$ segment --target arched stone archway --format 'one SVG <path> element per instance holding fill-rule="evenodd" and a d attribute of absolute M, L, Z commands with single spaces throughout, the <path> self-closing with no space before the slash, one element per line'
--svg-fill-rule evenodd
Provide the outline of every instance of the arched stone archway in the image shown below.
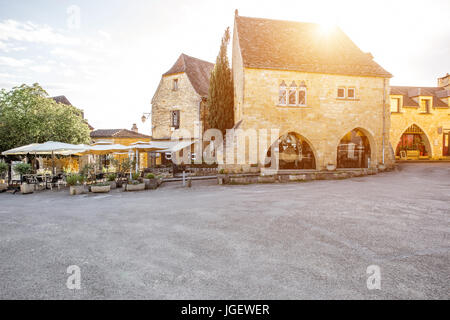
<path fill-rule="evenodd" d="M 344 135 L 339 142 L 337 149 L 337 168 L 369 168 L 374 159 L 375 146 L 373 142 L 373 138 L 368 131 L 361 128 L 355 128 Z"/>
<path fill-rule="evenodd" d="M 401 156 L 402 152 L 405 152 L 405 154 L 413 154 L 419 156 L 423 156 L 432 157 L 432 147 L 428 137 L 426 133 L 416 124 L 413 124 L 406 128 L 403 132 L 399 138 L 396 146 L 395 153 L 396 156 Z"/>
<path fill-rule="evenodd" d="M 316 165 L 317 161 L 316 154 L 311 143 L 303 136 L 295 132 L 291 131 L 279 137 L 272 145 L 266 153 L 266 162 L 265 167 L 274 167 L 281 170 L 293 170 L 316 169 Z M 277 157 L 272 157 L 271 150 L 277 150 Z M 275 167 L 271 161 L 275 158 L 278 162 Z"/>

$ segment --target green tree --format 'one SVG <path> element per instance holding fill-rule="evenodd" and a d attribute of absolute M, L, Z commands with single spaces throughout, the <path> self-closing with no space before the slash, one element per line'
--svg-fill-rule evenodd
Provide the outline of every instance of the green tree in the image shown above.
<path fill-rule="evenodd" d="M 225 134 L 227 129 L 234 127 L 234 95 L 232 71 L 229 62 L 227 54 L 228 45 L 230 41 L 230 30 L 227 28 L 222 39 L 220 49 L 215 66 L 211 74 L 208 98 L 207 103 L 208 117 L 208 127 L 221 130 Z"/>
<path fill-rule="evenodd" d="M 89 143 L 89 128 L 82 115 L 82 111 L 72 106 L 58 103 L 48 97 L 48 93 L 37 84 L 30 86 L 24 84 L 9 91 L 4 89 L 0 90 L 0 152 L 13 148 L 32 143 L 42 143 L 48 141 L 56 141 L 75 144 L 85 143 Z"/>

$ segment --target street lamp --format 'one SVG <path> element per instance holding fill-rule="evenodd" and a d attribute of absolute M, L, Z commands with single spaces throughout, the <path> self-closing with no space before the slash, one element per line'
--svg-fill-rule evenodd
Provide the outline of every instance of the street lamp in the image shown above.
<path fill-rule="evenodd" d="M 146 123 L 145 122 L 151 115 L 151 113 L 143 113 L 142 117 L 141 118 L 142 123 Z"/>

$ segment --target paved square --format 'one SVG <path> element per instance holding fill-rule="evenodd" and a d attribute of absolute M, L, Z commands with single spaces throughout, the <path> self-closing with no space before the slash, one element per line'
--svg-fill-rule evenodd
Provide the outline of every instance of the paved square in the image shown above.
<path fill-rule="evenodd" d="M 179 183 L 168 184 L 158 190 L 135 193 L 114 192 L 107 195 L 87 195 L 70 197 L 67 190 L 26 195 L 0 194 L 0 299 L 133 299 L 423 299 L 450 299 L 450 163 L 401 165 L 398 171 L 348 180 L 241 186 L 220 186 L 209 182 L 195 183 L 191 189 L 180 188 Z M 381 267 L 381 290 L 368 290 L 366 269 L 370 264 Z M 78 265 L 81 269 L 81 290 L 69 290 L 66 286 L 69 265 Z"/>

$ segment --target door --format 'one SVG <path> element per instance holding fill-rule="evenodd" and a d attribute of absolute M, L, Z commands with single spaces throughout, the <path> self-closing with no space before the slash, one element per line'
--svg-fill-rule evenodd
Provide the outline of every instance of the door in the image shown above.
<path fill-rule="evenodd" d="M 444 132 L 443 137 L 443 156 L 450 156 L 449 144 L 450 136 L 450 131 L 446 131 L 448 132 Z"/>

